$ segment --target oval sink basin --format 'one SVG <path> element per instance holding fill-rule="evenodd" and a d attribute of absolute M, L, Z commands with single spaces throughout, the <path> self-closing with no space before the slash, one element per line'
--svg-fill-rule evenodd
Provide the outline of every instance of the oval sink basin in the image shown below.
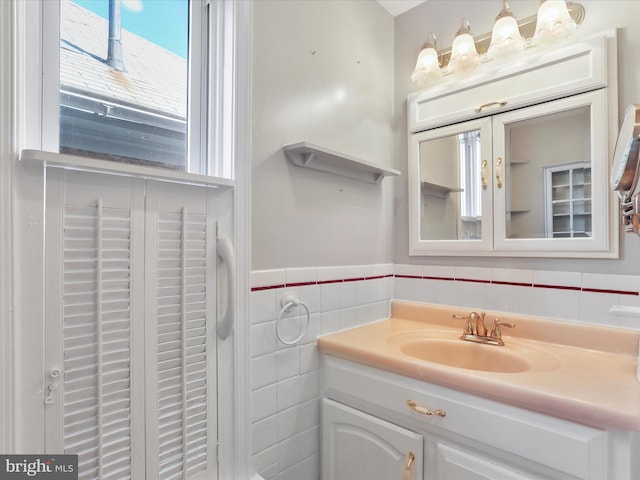
<path fill-rule="evenodd" d="M 525 357 L 500 347 L 480 344 L 459 340 L 422 339 L 414 342 L 408 342 L 400 347 L 401 352 L 418 359 L 453 367 L 490 372 L 509 373 L 525 372 L 531 368 L 531 364 Z"/>
<path fill-rule="evenodd" d="M 454 333 L 438 330 L 417 330 L 388 336 L 387 344 L 400 353 L 422 361 L 445 366 L 482 372 L 514 374 L 524 372 L 536 372 L 553 370 L 559 366 L 559 360 L 553 355 L 531 342 L 521 339 L 509 338 L 504 346 L 498 346 L 471 342 L 460 339 L 458 331 Z"/>

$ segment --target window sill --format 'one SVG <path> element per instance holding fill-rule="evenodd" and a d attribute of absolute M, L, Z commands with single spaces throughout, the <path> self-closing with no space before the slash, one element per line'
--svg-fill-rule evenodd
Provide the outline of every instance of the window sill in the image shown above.
<path fill-rule="evenodd" d="M 235 187 L 235 181 L 228 179 L 165 169 L 96 159 L 80 156 L 35 150 L 23 150 L 20 157 L 21 161 L 41 164 L 42 166 L 116 175 L 136 177 L 167 182 L 203 186 L 226 189 Z"/>

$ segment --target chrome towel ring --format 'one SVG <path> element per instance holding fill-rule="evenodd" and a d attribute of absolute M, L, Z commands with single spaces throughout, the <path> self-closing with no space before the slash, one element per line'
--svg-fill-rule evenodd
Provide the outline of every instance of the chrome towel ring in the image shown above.
<path fill-rule="evenodd" d="M 310 318 L 310 312 L 308 306 L 297 298 L 292 295 L 288 294 L 281 299 L 281 308 L 276 319 L 276 336 L 280 342 L 286 345 L 292 345 L 298 343 L 306 333 Z M 302 306 L 306 312 L 306 318 L 304 326 L 299 334 L 295 339 L 289 340 L 283 338 L 280 332 L 280 325 L 282 316 L 290 307 Z"/>

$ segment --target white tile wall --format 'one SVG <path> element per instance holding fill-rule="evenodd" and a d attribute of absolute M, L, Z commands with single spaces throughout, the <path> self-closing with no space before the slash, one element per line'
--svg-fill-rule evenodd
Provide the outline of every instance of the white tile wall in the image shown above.
<path fill-rule="evenodd" d="M 640 275 L 591 274 L 575 272 L 560 272 L 507 269 L 490 269 L 458 267 L 424 266 L 421 271 L 417 265 L 395 265 L 396 276 L 421 276 L 430 278 L 396 278 L 394 298 L 424 302 L 457 305 L 464 307 L 511 312 L 540 316 L 561 320 L 640 329 L 640 316 L 635 309 L 640 308 Z"/>
<path fill-rule="evenodd" d="M 252 272 L 251 315 L 252 378 L 252 424 L 253 468 L 267 480 L 316 480 L 320 478 L 320 356 L 315 342 L 319 336 L 389 317 L 389 301 L 394 291 L 393 265 L 369 265 L 369 266 L 291 269 Z M 275 333 L 276 319 L 281 310 L 281 298 L 288 294 L 292 294 L 306 304 L 311 314 L 307 331 L 299 343 L 291 347 L 278 341 Z M 291 308 L 283 313 L 280 325 L 281 334 L 286 340 L 298 336 L 305 317 L 303 308 Z"/>
<path fill-rule="evenodd" d="M 562 320 L 640 329 L 640 275 L 610 275 L 504 269 L 407 265 L 370 265 L 363 266 L 308 268 L 261 271 L 252 273 L 251 311 L 253 468 L 267 480 L 318 480 L 320 476 L 320 357 L 315 342 L 319 336 L 389 317 L 390 298 L 455 305 L 460 307 L 515 312 Z M 281 309 L 281 297 L 291 293 L 307 304 L 311 314 L 307 331 L 298 344 L 288 347 L 277 340 L 275 332 L 276 319 Z M 297 336 L 304 321 L 303 309 L 283 313 L 281 332 L 287 339 Z"/>

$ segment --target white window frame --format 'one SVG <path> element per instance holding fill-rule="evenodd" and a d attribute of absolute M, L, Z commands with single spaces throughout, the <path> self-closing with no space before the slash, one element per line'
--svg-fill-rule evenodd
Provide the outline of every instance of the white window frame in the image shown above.
<path fill-rule="evenodd" d="M 239 4 L 229 0 L 191 0 L 189 7 L 190 35 L 189 42 L 189 74 L 187 120 L 187 155 L 189 170 L 198 171 L 203 166 L 207 174 L 193 173 L 196 183 L 215 183 L 219 179 L 223 185 L 235 179 L 234 148 L 236 109 L 234 98 L 236 94 L 234 47 L 237 43 L 237 34 L 234 28 L 228 28 L 236 21 Z M 31 19 L 29 31 L 34 33 L 34 37 L 26 39 L 25 51 L 34 52 L 38 51 L 39 65 L 33 60 L 29 66 L 37 76 L 24 79 L 31 85 L 26 91 L 30 92 L 24 99 L 27 114 L 26 123 L 38 126 L 26 131 L 24 149 L 55 153 L 59 153 L 60 81 L 59 43 L 60 33 L 60 1 L 29 0 L 17 10 L 23 10 L 25 17 Z M 81 158 L 71 159 L 60 154 L 59 161 L 78 164 L 87 169 L 95 169 L 95 160 L 90 160 L 86 166 Z M 139 172 L 140 176 L 154 176 L 146 173 L 147 167 L 125 169 Z M 41 25 L 40 36 L 35 35 L 33 24 Z M 156 175 L 169 178 L 173 177 L 171 170 Z M 201 177 L 213 177 L 209 182 Z M 98 165 L 106 161 L 99 160 Z"/>
<path fill-rule="evenodd" d="M 54 21 L 44 13 L 44 4 L 57 3 L 43 0 L 13 0 L 2 4 L 11 6 L 0 9 L 0 27 L 12 37 L 12 44 L 3 43 L 2 100 L 10 98 L 13 106 L 7 137 L 11 140 L 2 151 L 10 154 L 9 181 L 13 204 L 3 202 L 3 210 L 12 214 L 14 231 L 9 246 L 3 244 L 3 258 L 12 258 L 14 265 L 9 283 L 14 286 L 11 318 L 8 324 L 10 336 L 2 339 L 2 346 L 10 345 L 14 348 L 2 350 L 11 354 L 11 372 L 3 376 L 10 379 L 14 388 L 5 390 L 2 402 L 11 406 L 7 417 L 12 419 L 12 430 L 4 432 L 5 452 L 25 453 L 42 451 L 44 440 L 43 384 L 44 378 L 42 350 L 45 312 L 43 301 L 28 288 L 38 289 L 38 284 L 22 285 L 24 281 L 43 278 L 44 200 L 43 165 L 51 164 L 92 171 L 102 171 L 100 165 L 116 163 L 105 161 L 84 165 L 71 156 L 52 152 L 40 159 L 35 153 L 29 162 L 19 162 L 20 151 L 29 150 L 37 152 L 58 142 L 59 130 L 50 127 L 59 123 L 58 105 L 44 108 L 43 98 L 58 97 L 59 83 L 49 83 L 50 67 L 43 62 L 58 61 L 57 42 L 50 42 L 56 54 L 46 54 L 44 46 L 51 29 L 59 31 L 59 17 Z M 200 0 L 209 8 L 216 35 L 209 35 L 210 51 L 208 71 L 213 82 L 203 82 L 199 88 L 207 91 L 207 104 L 216 115 L 200 114 L 207 120 L 206 141 L 200 136 L 197 148 L 206 148 L 209 160 L 220 166 L 211 173 L 224 177 L 223 187 L 235 186 L 225 192 L 222 201 L 228 204 L 229 217 L 220 223 L 221 234 L 227 232 L 235 241 L 237 266 L 234 335 L 218 346 L 219 363 L 234 366 L 221 372 L 220 381 L 226 381 L 224 395 L 219 400 L 220 479 L 249 479 L 250 468 L 249 361 L 249 333 L 248 310 L 249 279 L 250 183 L 252 4 L 230 0 Z M 148 168 L 139 172 L 128 170 L 120 174 L 187 183 L 215 185 L 220 176 L 205 180 L 196 175 L 189 178 L 173 178 L 169 175 L 151 174 Z"/>

